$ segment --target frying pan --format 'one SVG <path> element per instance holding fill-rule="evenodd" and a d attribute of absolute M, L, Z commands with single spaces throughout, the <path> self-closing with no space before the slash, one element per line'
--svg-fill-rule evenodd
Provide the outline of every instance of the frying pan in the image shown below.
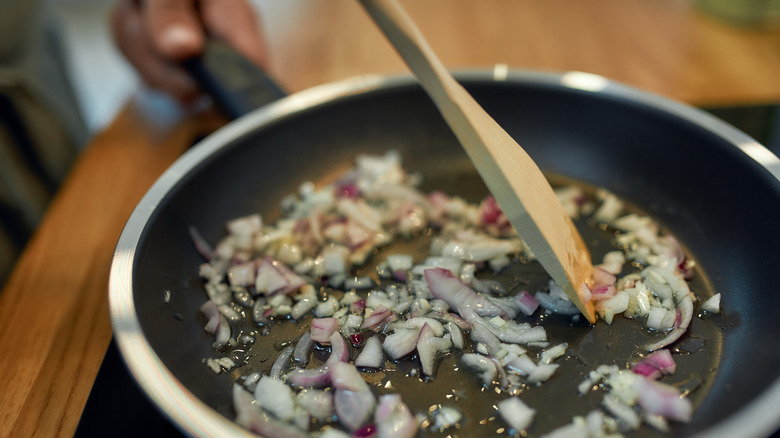
<path fill-rule="evenodd" d="M 709 382 L 694 392 L 695 414 L 690 424 L 674 424 L 668 436 L 768 436 L 780 425 L 780 350 L 775 346 L 780 327 L 779 269 L 780 227 L 777 217 L 780 204 L 780 160 L 748 136 L 701 111 L 588 74 L 474 71 L 455 75 L 471 94 L 526 150 L 544 171 L 610 190 L 652 216 L 675 234 L 698 264 L 699 293 L 722 292 L 724 313 L 711 319 L 694 317 L 691 334 L 679 342 L 698 337 L 697 327 L 710 327 L 698 356 L 706 362 L 696 364 Z M 475 172 L 438 112 L 412 77 L 366 77 L 316 87 L 281 99 L 238 118 L 190 149 L 153 185 L 129 219 L 117 245 L 110 276 L 109 297 L 115 339 L 132 375 L 150 398 L 184 433 L 200 436 L 249 435 L 232 423 L 231 374 L 213 374 L 201 361 L 211 355 L 211 339 L 204 331 L 198 309 L 206 298 L 197 269 L 202 260 L 192 244 L 187 227 L 194 226 L 212 243 L 224 235 L 225 220 L 260 211 L 268 222 L 279 216 L 280 199 L 296 191 L 302 181 L 326 181 L 349 167 L 357 154 L 378 154 L 390 149 L 399 151 L 408 170 L 421 173 L 438 185 L 484 194 L 480 181 L 461 177 Z M 626 343 L 620 332 L 600 323 L 591 339 L 605 362 L 612 354 L 606 345 Z M 567 423 L 580 407 L 563 405 L 554 413 L 559 425 Z M 552 391 L 538 402 L 554 404 L 559 395 Z M 582 380 L 582 369 L 556 378 Z M 591 329 L 581 327 L 568 330 L 582 334 Z M 657 435 L 646 428 L 635 435 Z"/>

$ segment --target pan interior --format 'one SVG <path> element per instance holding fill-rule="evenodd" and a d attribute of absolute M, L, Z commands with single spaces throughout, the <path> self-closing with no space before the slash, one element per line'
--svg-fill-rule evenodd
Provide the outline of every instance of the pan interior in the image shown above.
<path fill-rule="evenodd" d="M 699 265 L 695 290 L 702 296 L 721 291 L 726 315 L 706 320 L 695 319 L 689 339 L 705 338 L 698 353 L 680 356 L 710 384 L 694 393 L 697 411 L 691 424 L 674 427 L 672 436 L 685 436 L 712 426 L 739 409 L 778 377 L 778 352 L 772 346 L 780 325 L 776 294 L 768 293 L 778 284 L 780 273 L 775 269 L 780 233 L 773 214 L 780 199 L 777 181 L 733 145 L 710 131 L 654 108 L 613 96 L 603 96 L 540 83 L 471 81 L 466 87 L 547 172 L 609 189 L 657 219 L 680 240 Z M 347 168 L 358 153 L 380 153 L 390 148 L 401 152 L 406 169 L 424 174 L 432 188 L 440 185 L 477 196 L 486 193 L 469 163 L 433 106 L 418 87 L 407 85 L 339 99 L 258 128 L 253 134 L 233 140 L 185 175 L 156 208 L 140 239 L 134 267 L 134 300 L 145 337 L 168 369 L 190 391 L 228 419 L 233 417 L 230 374 L 215 375 L 200 362 L 211 355 L 211 339 L 204 331 L 197 308 L 206 300 L 196 268 L 202 261 L 190 242 L 187 227 L 196 226 L 208 241 L 216 242 L 223 234 L 225 220 L 256 212 L 273 221 L 282 197 L 296 190 L 302 180 L 326 181 Z M 594 330 L 560 329 L 575 337 L 570 345 L 597 350 L 605 362 L 621 348 L 621 324 L 600 325 Z M 577 406 L 555 406 L 558 426 L 583 411 Z M 582 370 L 591 366 L 571 360 L 571 377 L 579 382 Z M 538 399 L 539 404 L 555 405 L 553 390 Z M 447 363 L 440 365 L 440 385 L 448 385 Z M 168 304 L 163 298 L 166 290 L 172 292 Z M 439 383 L 420 383 L 426 390 Z M 676 348 L 692 348 L 685 340 Z"/>

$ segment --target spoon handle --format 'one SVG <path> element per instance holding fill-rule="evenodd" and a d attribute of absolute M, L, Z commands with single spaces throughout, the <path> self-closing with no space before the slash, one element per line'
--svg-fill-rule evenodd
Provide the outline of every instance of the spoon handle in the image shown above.
<path fill-rule="evenodd" d="M 497 122 L 493 120 L 463 87 L 454 79 L 435 54 L 405 10 L 394 0 L 360 0 L 365 9 L 408 65 L 439 110 L 467 153 L 477 170 L 510 222 L 527 244 L 543 267 L 590 322 L 595 322 L 595 311 L 588 292 L 582 298 L 579 292 L 583 284 L 589 284 L 593 269 L 588 251 L 579 233 L 541 171 L 527 154 Z"/>

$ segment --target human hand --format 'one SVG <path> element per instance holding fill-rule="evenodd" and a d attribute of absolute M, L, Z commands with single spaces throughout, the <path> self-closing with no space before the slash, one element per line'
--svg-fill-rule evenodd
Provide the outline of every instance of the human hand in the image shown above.
<path fill-rule="evenodd" d="M 111 24 L 114 38 L 119 49 L 149 86 L 167 92 L 183 104 L 193 103 L 202 93 L 194 81 L 178 64 L 188 58 L 202 54 L 206 33 L 232 47 L 252 62 L 262 68 L 266 67 L 267 55 L 264 37 L 251 5 L 245 0 L 119 0 L 112 13 Z"/>

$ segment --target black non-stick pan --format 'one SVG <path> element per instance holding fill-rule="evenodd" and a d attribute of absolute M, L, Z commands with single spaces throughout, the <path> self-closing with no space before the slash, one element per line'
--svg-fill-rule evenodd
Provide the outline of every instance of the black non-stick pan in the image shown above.
<path fill-rule="evenodd" d="M 668 436 L 768 436 L 780 425 L 780 350 L 777 339 L 780 334 L 780 221 L 780 160 L 743 133 L 695 109 L 582 73 L 551 74 L 512 72 L 502 77 L 486 71 L 463 73 L 457 76 L 471 94 L 527 151 L 545 172 L 609 190 L 651 215 L 675 235 L 698 264 L 695 290 L 703 296 L 721 292 L 724 314 L 709 318 L 694 317 L 692 331 L 673 347 L 684 357 L 690 344 L 696 345 L 694 359 L 682 359 L 683 376 L 698 375 L 705 381 L 691 396 L 696 409 L 690 424 L 674 424 Z M 464 196 L 478 199 L 486 193 L 470 163 L 430 100 L 411 77 L 361 77 L 304 91 L 269 104 L 234 121 L 185 153 L 153 186 L 132 215 L 118 243 L 111 272 L 110 301 L 115 338 L 132 374 L 156 405 L 186 433 L 204 436 L 249 433 L 232 424 L 231 374 L 214 374 L 201 361 L 210 356 L 212 339 L 203 329 L 204 320 L 197 310 L 206 299 L 197 270 L 202 261 L 187 230 L 193 225 L 212 243 L 223 237 L 226 220 L 259 211 L 269 221 L 278 216 L 281 198 L 296 191 L 302 181 L 324 181 L 347 169 L 357 155 L 398 149 L 408 170 L 425 175 L 427 187 L 460 190 Z M 588 349 L 603 362 L 609 362 L 615 345 L 630 342 L 618 327 L 601 324 L 594 330 L 586 325 L 567 328 L 572 333 L 572 348 Z M 583 413 L 579 404 L 556 403 L 560 395 L 553 390 L 538 396 L 540 404 L 557 405 L 552 417 L 540 417 L 531 434 L 543 433 Z M 580 381 L 584 368 L 580 367 L 556 377 Z M 658 434 L 646 427 L 636 436 Z"/>

